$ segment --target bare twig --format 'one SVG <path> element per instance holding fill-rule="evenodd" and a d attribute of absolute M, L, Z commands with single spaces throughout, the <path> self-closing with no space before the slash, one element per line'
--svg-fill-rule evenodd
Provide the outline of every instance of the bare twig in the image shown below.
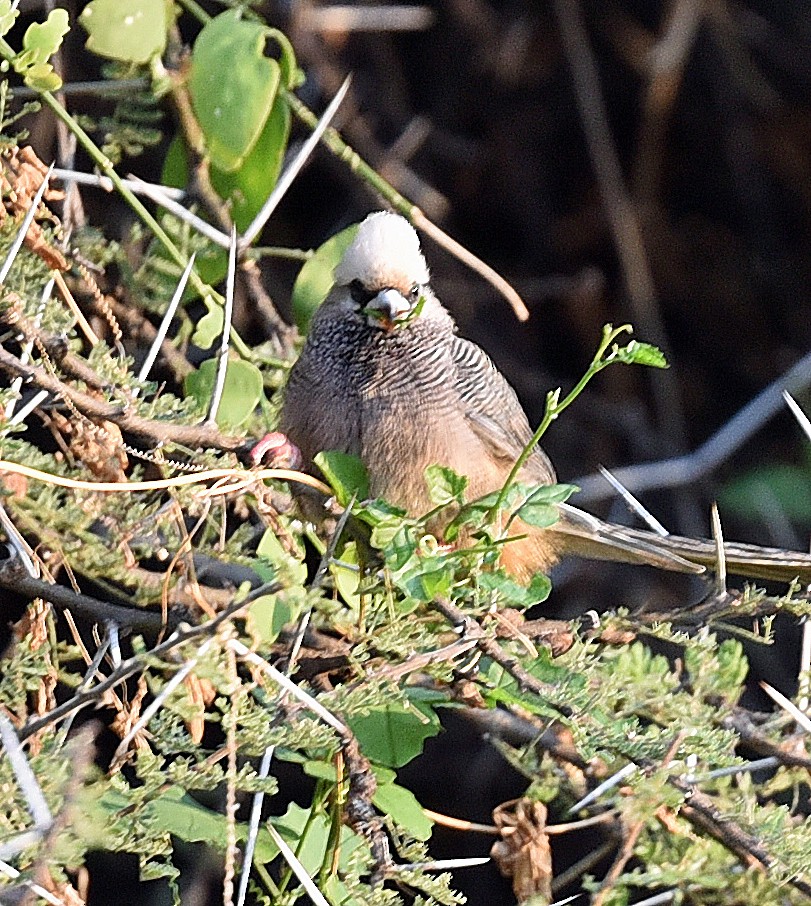
<path fill-rule="evenodd" d="M 131 176 L 129 181 L 140 187 L 140 193 L 168 211 L 179 219 L 193 227 L 196 231 L 217 245 L 223 248 L 228 248 L 230 243 L 229 236 L 198 216 L 166 193 L 164 187 L 146 183 L 136 177 Z"/>
<path fill-rule="evenodd" d="M 501 666 L 514 677 L 523 690 L 536 694 L 553 703 L 556 699 L 556 691 L 554 686 L 540 681 L 519 664 L 517 660 L 506 653 L 497 642 L 488 636 L 476 620 L 468 616 L 464 612 L 444 598 L 435 598 L 432 603 L 433 607 L 453 625 L 475 640 L 481 651 Z M 555 704 L 563 714 L 567 712 L 566 706 Z"/>
<path fill-rule="evenodd" d="M 41 731 L 51 724 L 87 705 L 98 701 L 102 694 L 143 669 L 146 658 L 152 659 L 163 655 L 185 643 L 200 636 L 213 634 L 221 624 L 232 618 L 237 613 L 246 607 L 257 597 L 263 594 L 272 594 L 281 590 L 282 585 L 275 583 L 254 590 L 243 600 L 230 606 L 212 620 L 181 632 L 177 631 L 166 640 L 143 655 L 137 655 L 125 661 L 102 682 L 91 688 L 76 694 L 72 698 L 43 715 L 26 723 L 18 734 L 21 740 Z"/>
<path fill-rule="evenodd" d="M 303 5 L 296 22 L 298 27 L 312 31 L 327 32 L 378 31 L 382 32 L 405 31 L 420 31 L 429 28 L 434 20 L 434 11 L 427 6 L 401 4 L 389 5 L 366 5 L 362 6 L 331 4 L 327 6 L 313 6 Z"/>
<path fill-rule="evenodd" d="M 673 488 L 696 482 L 726 460 L 745 443 L 769 420 L 784 407 L 783 391 L 797 392 L 811 385 L 811 353 L 808 353 L 785 373 L 740 410 L 716 433 L 692 453 L 656 462 L 643 464 L 612 470 L 616 479 L 631 492 L 637 494 L 650 489 Z M 612 493 L 601 477 L 596 475 L 578 478 L 573 483 L 581 488 L 577 503 L 590 502 L 604 499 Z"/>
<path fill-rule="evenodd" d="M 167 421 L 157 421 L 139 416 L 130 409 L 106 402 L 79 390 L 74 389 L 38 366 L 22 363 L 17 357 L 0 347 L 0 369 L 11 375 L 20 376 L 55 397 L 70 400 L 81 413 L 92 420 L 106 420 L 118 425 L 122 430 L 149 440 L 155 444 L 175 443 L 192 448 L 220 450 L 233 453 L 244 445 L 244 439 L 224 435 L 210 425 L 182 425 Z"/>
<path fill-rule="evenodd" d="M 52 906 L 68 906 L 64 900 L 57 897 L 41 886 L 27 879 L 22 878 L 20 872 L 4 861 L 0 861 L 0 872 L 10 879 L 15 880 L 19 879 L 19 883 L 27 888 L 39 897 Z"/>
<path fill-rule="evenodd" d="M 142 712 L 138 720 L 134 722 L 117 747 L 112 757 L 109 770 L 113 773 L 120 769 L 126 759 L 128 747 L 132 741 L 146 726 L 151 719 L 164 704 L 167 699 L 181 684 L 197 665 L 213 643 L 213 637 L 207 639 L 198 649 L 194 656 L 185 662 L 164 685 L 152 701 Z"/>
<path fill-rule="evenodd" d="M 650 529 L 663 537 L 669 534 L 668 530 L 647 510 L 621 482 L 617 480 L 613 473 L 603 466 L 599 466 L 599 470 L 601 474 L 614 488 L 620 495 L 628 507 L 635 513 L 640 516 Z"/>
<path fill-rule="evenodd" d="M 84 618 L 103 623 L 108 620 L 112 620 L 134 632 L 154 634 L 160 631 L 163 624 L 160 613 L 146 610 L 134 604 L 130 607 L 103 601 L 84 594 L 78 593 L 64 586 L 50 583 L 44 580 L 31 576 L 20 561 L 12 560 L 0 565 L 0 587 L 30 599 L 41 598 L 61 609 L 70 609 Z M 170 626 L 179 625 L 180 617 L 173 615 L 170 619 Z"/>

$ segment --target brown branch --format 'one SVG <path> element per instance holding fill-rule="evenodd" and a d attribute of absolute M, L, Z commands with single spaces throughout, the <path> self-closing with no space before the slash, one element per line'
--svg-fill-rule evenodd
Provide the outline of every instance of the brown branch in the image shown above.
<path fill-rule="evenodd" d="M 703 831 L 720 843 L 746 866 L 766 871 L 775 866 L 778 861 L 756 837 L 746 831 L 717 808 L 711 797 L 697 790 L 691 785 L 677 778 L 671 778 L 670 783 L 685 795 L 685 800 L 679 812 L 696 828 Z M 791 877 L 786 882 L 805 895 L 811 898 L 811 883 L 799 877 Z"/>
<path fill-rule="evenodd" d="M 171 637 L 164 642 L 142 655 L 137 655 L 125 661 L 102 682 L 80 693 L 38 718 L 28 721 L 18 732 L 18 737 L 22 741 L 46 728 L 46 727 L 86 705 L 97 701 L 104 693 L 144 668 L 146 659 L 158 658 L 188 641 L 199 637 L 212 635 L 220 625 L 230 619 L 261 595 L 278 593 L 284 587 L 279 583 L 274 583 L 254 590 L 241 601 L 229 607 L 214 619 Z"/>
<path fill-rule="evenodd" d="M 85 618 L 98 622 L 112 621 L 136 633 L 157 634 L 165 626 L 160 612 L 148 611 L 133 604 L 132 607 L 107 602 L 31 576 L 18 560 L 7 560 L 0 564 L 0 588 L 29 599 L 40 598 L 61 609 L 69 609 Z M 170 629 L 175 628 L 186 615 L 170 614 L 168 625 Z"/>
<path fill-rule="evenodd" d="M 524 691 L 533 693 L 550 702 L 564 715 L 571 715 L 571 710 L 556 702 L 557 692 L 554 686 L 539 680 L 530 673 L 513 657 L 507 654 L 495 640 L 488 636 L 477 621 L 470 617 L 446 599 L 437 598 L 432 601 L 432 606 L 454 626 L 463 630 L 466 635 L 476 640 L 479 650 L 501 666 L 515 679 Z"/>
<path fill-rule="evenodd" d="M 789 744 L 801 745 L 801 739 L 796 738 L 787 740 L 782 745 L 773 742 L 758 730 L 751 720 L 747 712 L 741 708 L 736 708 L 729 714 L 719 721 L 719 726 L 725 729 L 731 730 L 739 736 L 740 740 L 760 755 L 775 758 L 783 765 L 811 770 L 811 758 L 798 752 L 787 751 L 783 746 Z"/>
<path fill-rule="evenodd" d="M 183 425 L 141 417 L 130 409 L 106 402 L 69 386 L 39 366 L 23 363 L 5 349 L 0 348 L 0 369 L 14 376 L 21 376 L 26 381 L 60 399 L 66 399 L 90 420 L 110 421 L 126 432 L 151 441 L 154 445 L 165 444 L 178 444 L 197 449 L 213 449 L 228 452 L 236 452 L 245 446 L 245 439 L 224 435 L 208 425 Z"/>
<path fill-rule="evenodd" d="M 648 820 L 647 817 L 634 822 L 624 833 L 623 843 L 611 867 L 604 877 L 599 890 L 593 899 L 592 906 L 602 906 L 628 862 L 632 858 L 637 841 Z M 662 760 L 662 765 L 667 765 L 674 758 L 686 734 L 686 731 L 680 731 L 669 747 Z"/>
<path fill-rule="evenodd" d="M 372 799 L 377 789 L 377 782 L 368 760 L 361 753 L 356 738 L 348 731 L 341 736 L 341 750 L 347 769 L 349 788 L 345 809 L 346 823 L 368 842 L 375 865 L 371 880 L 372 885 L 382 883 L 387 873 L 394 867 L 383 820 L 373 806 Z"/>
<path fill-rule="evenodd" d="M 245 288 L 251 303 L 251 308 L 260 319 L 264 328 L 270 339 L 275 353 L 280 356 L 289 359 L 294 358 L 295 346 L 298 333 L 296 328 L 286 323 L 280 315 L 272 299 L 263 286 L 260 268 L 255 260 L 247 259 L 241 263 L 239 272 L 243 279 Z"/>

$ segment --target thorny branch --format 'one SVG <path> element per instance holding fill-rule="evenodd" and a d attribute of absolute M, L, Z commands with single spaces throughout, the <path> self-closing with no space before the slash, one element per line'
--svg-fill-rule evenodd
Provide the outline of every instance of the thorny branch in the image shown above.
<path fill-rule="evenodd" d="M 245 439 L 226 435 L 208 425 L 186 425 L 144 418 L 125 406 L 105 402 L 83 391 L 74 389 L 39 366 L 23 363 L 15 356 L 0 347 L 0 369 L 14 376 L 18 376 L 59 399 L 68 399 L 83 415 L 92 420 L 108 421 L 117 425 L 121 430 L 137 437 L 146 439 L 154 445 L 177 444 L 198 449 L 212 449 L 227 452 L 237 452 L 245 446 Z"/>
<path fill-rule="evenodd" d="M 18 732 L 19 739 L 23 740 L 39 732 L 51 724 L 87 705 L 99 700 L 103 693 L 137 673 L 144 667 L 145 661 L 161 657 L 191 640 L 213 635 L 220 626 L 231 619 L 259 596 L 278 593 L 282 588 L 282 584 L 274 583 L 255 590 L 241 601 L 232 605 L 213 619 L 207 622 L 172 635 L 167 640 L 151 649 L 143 655 L 135 655 L 123 662 L 102 682 L 80 693 L 38 718 L 28 721 Z"/>
<path fill-rule="evenodd" d="M 97 622 L 113 621 L 121 627 L 136 633 L 156 634 L 166 627 L 174 630 L 185 618 L 171 609 L 165 622 L 159 612 L 145 610 L 135 604 L 128 606 L 106 602 L 57 584 L 53 584 L 29 575 L 20 562 L 15 560 L 0 561 L 0 588 L 31 599 L 42 598 L 60 609 L 69 609 L 87 619 Z"/>

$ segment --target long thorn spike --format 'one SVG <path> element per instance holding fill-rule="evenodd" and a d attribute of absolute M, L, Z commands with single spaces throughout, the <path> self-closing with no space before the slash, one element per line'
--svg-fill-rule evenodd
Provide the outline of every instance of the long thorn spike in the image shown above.
<path fill-rule="evenodd" d="M 254 219 L 245 232 L 240 241 L 240 250 L 247 248 L 259 234 L 313 151 L 335 115 L 347 92 L 351 83 L 351 75 L 346 78 L 309 137 L 304 143 L 296 156 L 279 179 L 271 193 Z"/>
<path fill-rule="evenodd" d="M 192 253 L 177 286 L 159 327 L 158 331 L 147 356 L 138 374 L 138 380 L 142 382 L 146 380 L 159 352 L 183 295 L 195 262 L 196 253 Z M 137 396 L 138 388 L 136 388 L 133 395 Z"/>
<path fill-rule="evenodd" d="M 207 423 L 216 425 L 216 418 L 224 389 L 228 363 L 228 354 L 234 302 L 237 249 L 237 235 L 235 226 L 232 230 L 229 254 L 225 296 L 223 310 L 223 327 L 220 345 L 217 356 L 217 370 L 215 383 L 208 412 Z"/>

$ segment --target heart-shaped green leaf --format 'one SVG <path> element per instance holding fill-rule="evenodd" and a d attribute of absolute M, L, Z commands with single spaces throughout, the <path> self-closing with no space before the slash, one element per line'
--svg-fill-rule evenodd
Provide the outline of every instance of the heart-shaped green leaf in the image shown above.
<path fill-rule="evenodd" d="M 290 112 L 286 103 L 278 96 L 255 144 L 238 169 L 231 171 L 224 170 L 212 164 L 210 171 L 211 183 L 220 196 L 231 203 L 231 216 L 239 231 L 243 233 L 253 220 L 276 184 L 281 168 L 290 129 Z"/>
<path fill-rule="evenodd" d="M 411 791 L 393 782 L 379 782 L 378 787 L 373 797 L 373 803 L 382 812 L 406 830 L 418 840 L 426 841 L 430 838 L 434 823 L 426 816 L 425 812 L 417 799 Z"/>
<path fill-rule="evenodd" d="M 241 20 L 238 10 L 229 10 L 212 19 L 204 28 L 195 42 L 188 85 L 193 107 L 205 139 L 207 150 L 213 165 L 226 172 L 238 169 L 257 143 L 273 106 L 280 80 L 280 67 L 276 61 L 263 55 L 268 31 L 257 22 Z"/>
<path fill-rule="evenodd" d="M 388 767 L 397 768 L 406 764 L 422 752 L 425 739 L 438 733 L 441 727 L 435 713 L 427 718 L 425 714 L 415 708 L 408 708 L 400 704 L 377 706 L 367 714 L 354 716 L 348 722 L 359 743 L 363 754 L 372 761 Z"/>

